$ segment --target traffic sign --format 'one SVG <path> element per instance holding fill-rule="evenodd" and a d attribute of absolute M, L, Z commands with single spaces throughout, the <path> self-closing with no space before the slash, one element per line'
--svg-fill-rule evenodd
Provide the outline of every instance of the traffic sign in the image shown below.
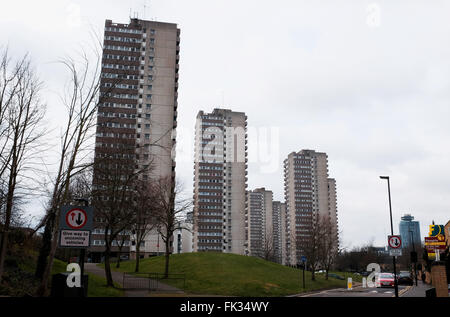
<path fill-rule="evenodd" d="M 93 224 L 93 211 L 92 207 L 82 206 L 62 206 L 61 209 L 60 222 L 59 226 L 60 232 L 59 246 L 63 248 L 79 248 L 81 249 L 90 247 L 91 232 Z"/>
<path fill-rule="evenodd" d="M 305 263 L 307 260 L 306 256 L 302 256 L 301 258 L 301 262 Z"/>
<path fill-rule="evenodd" d="M 60 237 L 60 247 L 67 248 L 88 248 L 90 245 L 90 231 L 72 230 L 61 230 Z"/>
<path fill-rule="evenodd" d="M 395 249 L 400 249 L 402 244 L 401 237 L 402 236 L 396 236 L 392 235 L 394 236 L 388 236 L 388 244 L 390 248 Z"/>
<path fill-rule="evenodd" d="M 390 250 L 389 248 L 389 256 L 402 256 L 402 249 L 395 249 L 391 248 Z"/>
<path fill-rule="evenodd" d="M 81 230 L 88 231 L 92 229 L 93 219 L 93 212 L 92 207 L 88 207 L 84 206 L 83 207 L 77 206 L 63 206 L 61 208 L 60 225 L 60 229 L 77 230 Z"/>

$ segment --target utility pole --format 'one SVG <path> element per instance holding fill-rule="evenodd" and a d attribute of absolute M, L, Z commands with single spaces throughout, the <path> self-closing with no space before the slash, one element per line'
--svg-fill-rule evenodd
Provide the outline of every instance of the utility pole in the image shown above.
<path fill-rule="evenodd" d="M 391 200 L 390 185 L 390 181 L 389 176 L 380 176 L 380 179 L 384 179 L 387 180 L 388 186 L 389 205 L 390 213 L 390 217 L 391 233 L 392 237 L 394 234 L 393 229 L 392 210 Z M 396 258 L 397 257 L 393 256 L 394 283 L 395 289 L 395 297 L 399 298 L 398 297 L 398 286 L 396 270 Z"/>

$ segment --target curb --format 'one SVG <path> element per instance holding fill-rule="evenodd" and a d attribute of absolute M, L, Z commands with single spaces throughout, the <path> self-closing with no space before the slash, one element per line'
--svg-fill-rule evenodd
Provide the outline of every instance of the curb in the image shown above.
<path fill-rule="evenodd" d="M 398 296 L 400 297 L 407 292 L 413 287 L 411 286 L 407 286 L 407 287 L 399 292 Z M 395 297 L 395 295 L 391 296 L 394 297 Z"/>

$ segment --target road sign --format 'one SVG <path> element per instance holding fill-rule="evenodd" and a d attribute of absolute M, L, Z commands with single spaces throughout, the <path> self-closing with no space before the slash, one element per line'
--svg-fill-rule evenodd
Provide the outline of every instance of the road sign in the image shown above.
<path fill-rule="evenodd" d="M 88 248 L 90 245 L 90 231 L 72 230 L 61 230 L 60 237 L 60 247 L 67 248 Z"/>
<path fill-rule="evenodd" d="M 390 248 L 395 249 L 400 249 L 402 244 L 400 236 L 388 236 L 388 244 Z"/>
<path fill-rule="evenodd" d="M 389 251 L 389 256 L 402 256 L 402 249 L 400 248 L 401 249 L 396 249 L 390 248 Z"/>
<path fill-rule="evenodd" d="M 93 212 L 92 207 L 88 207 L 84 206 L 83 207 L 75 206 L 62 206 L 61 209 L 60 225 L 60 229 L 77 230 L 81 230 L 88 231 L 92 230 L 93 216 Z"/>
<path fill-rule="evenodd" d="M 77 248 L 82 249 L 90 247 L 91 232 L 93 224 L 93 211 L 92 207 L 82 206 L 61 206 L 60 224 L 59 228 L 60 232 L 59 246 L 63 248 Z"/>
<path fill-rule="evenodd" d="M 306 256 L 302 256 L 301 258 L 301 262 L 305 263 L 307 260 Z"/>

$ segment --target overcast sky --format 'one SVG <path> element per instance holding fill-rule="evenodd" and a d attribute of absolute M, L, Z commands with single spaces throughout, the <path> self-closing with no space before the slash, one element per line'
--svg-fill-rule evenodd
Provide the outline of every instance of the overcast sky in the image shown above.
<path fill-rule="evenodd" d="M 378 175 L 390 175 L 395 234 L 402 214 L 411 213 L 421 224 L 421 236 L 426 236 L 432 220 L 444 225 L 450 218 L 450 34 L 450 1 L 355 1 L 177 0 L 128 1 L 124 0 L 92 1 L 47 0 L 31 1 L 3 1 L 0 13 L 0 45 L 8 44 L 14 54 L 29 52 L 45 86 L 43 97 L 48 103 L 48 125 L 57 131 L 63 113 L 56 97 L 67 77 L 62 66 L 52 62 L 91 42 L 88 35 L 92 29 L 102 35 L 105 18 L 120 23 L 128 23 L 130 12 L 138 12 L 140 18 L 177 23 L 181 29 L 181 46 L 179 102 L 179 142 L 177 162 L 177 174 L 188 192 L 192 192 L 193 172 L 192 135 L 197 111 L 223 107 L 247 113 L 251 155 L 249 169 L 249 189 L 264 187 L 273 190 L 275 200 L 284 200 L 282 162 L 290 152 L 311 149 L 327 153 L 329 158 L 329 173 L 337 182 L 339 223 L 344 247 L 358 246 L 372 240 L 377 245 L 385 245 L 390 230 L 387 184 Z M 37 215 L 44 213 L 39 204 L 33 204 L 32 214 Z"/>

